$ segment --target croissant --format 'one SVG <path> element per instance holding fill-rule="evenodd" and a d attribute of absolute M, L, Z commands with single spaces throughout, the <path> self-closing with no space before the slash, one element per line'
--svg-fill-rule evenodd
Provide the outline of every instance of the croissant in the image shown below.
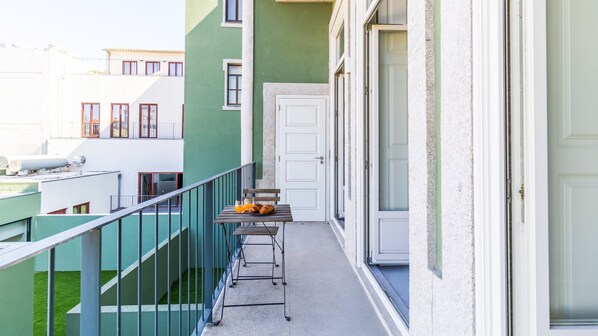
<path fill-rule="evenodd" d="M 271 205 L 264 205 L 259 211 L 260 214 L 267 214 L 272 212 L 273 210 L 274 212 L 274 207 Z"/>

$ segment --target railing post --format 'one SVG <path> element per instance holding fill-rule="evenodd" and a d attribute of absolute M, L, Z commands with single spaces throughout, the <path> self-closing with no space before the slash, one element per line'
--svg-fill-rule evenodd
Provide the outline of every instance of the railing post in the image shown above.
<path fill-rule="evenodd" d="M 253 162 L 252 165 L 252 188 L 256 188 L 256 162 Z"/>
<path fill-rule="evenodd" d="M 204 310 L 207 314 L 205 317 L 206 323 L 211 323 L 213 315 L 212 313 L 213 307 L 214 282 L 213 265 L 213 218 L 213 181 L 209 181 L 204 186 L 204 215 L 205 217 L 203 235 L 203 272 L 204 276 L 203 289 L 203 298 Z"/>
<path fill-rule="evenodd" d="M 241 200 L 242 190 L 243 186 L 242 185 L 242 168 L 239 168 L 236 172 L 236 179 L 235 196 L 235 200 Z"/>
<path fill-rule="evenodd" d="M 100 284 L 101 261 L 101 230 L 96 229 L 82 236 L 81 279 L 81 303 L 80 330 L 81 334 L 96 336 L 101 334 L 100 300 L 101 282 Z"/>

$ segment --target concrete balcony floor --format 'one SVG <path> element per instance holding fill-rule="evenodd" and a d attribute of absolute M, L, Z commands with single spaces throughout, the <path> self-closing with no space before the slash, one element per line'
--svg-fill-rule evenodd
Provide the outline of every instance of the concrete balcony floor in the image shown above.
<path fill-rule="evenodd" d="M 207 325 L 202 335 L 367 335 L 371 336 L 388 334 L 370 300 L 343 252 L 328 223 L 312 222 L 293 222 L 286 225 L 286 238 L 287 310 L 292 319 L 289 323 L 284 318 L 282 305 L 276 306 L 241 307 L 225 308 L 223 321 L 217 326 Z M 241 281 L 232 288 L 227 288 L 226 304 L 238 304 L 258 302 L 282 301 L 284 291 L 280 280 L 275 286 L 268 279 L 257 281 Z M 246 251 L 248 260 L 271 260 L 271 249 L 267 246 L 247 246 Z M 270 265 L 249 265 L 241 268 L 241 275 L 269 275 L 271 271 Z M 219 320 L 221 299 L 216 307 L 214 320 Z M 251 237 L 256 241 L 265 237 Z M 281 267 L 274 270 L 281 275 Z M 280 251 L 276 259 L 281 260 Z M 283 233 L 280 229 L 278 237 Z"/>

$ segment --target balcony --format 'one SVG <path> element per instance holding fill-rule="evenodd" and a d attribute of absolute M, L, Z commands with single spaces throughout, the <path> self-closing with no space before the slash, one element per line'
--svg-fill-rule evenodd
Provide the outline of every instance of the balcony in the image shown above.
<path fill-rule="evenodd" d="M 238 254 L 240 241 L 230 234 L 237 225 L 225 223 L 227 230 L 213 223 L 215 216 L 227 205 L 240 198 L 240 189 L 255 186 L 254 164 L 249 164 L 100 218 L 80 224 L 58 234 L 0 252 L 0 281 L 7 287 L 14 281 L 15 296 L 22 295 L 19 304 L 11 305 L 9 312 L 29 325 L 27 309 L 33 299 L 30 288 L 25 286 L 22 293 L 18 293 L 18 284 L 33 276 L 34 270 L 46 274 L 47 300 L 36 300 L 36 305 L 46 306 L 44 332 L 51 336 L 59 326 L 70 335 L 116 335 L 197 335 L 202 332 L 208 335 L 319 334 L 380 335 L 386 332 L 358 279 L 341 249 L 328 223 L 287 223 L 287 299 L 291 322 L 285 320 L 281 306 L 226 308 L 223 322 L 218 326 L 211 326 L 212 319 L 220 317 L 219 305 L 222 291 L 229 278 L 225 267 L 236 260 L 227 256 L 225 245 L 235 246 L 234 255 Z M 227 304 L 259 300 L 282 294 L 282 285 L 274 286 L 268 281 L 247 281 L 227 290 Z M 80 303 L 69 309 L 65 316 L 57 316 L 57 300 L 62 296 L 56 274 L 70 267 L 78 267 L 80 285 Z M 246 250 L 248 258 L 266 258 L 269 249 L 250 245 Z M 70 217 L 48 216 L 47 220 L 66 223 Z M 246 272 L 259 272 L 264 265 L 248 265 Z M 4 276 L 15 271 L 19 276 Z M 20 330 L 21 334 L 30 334 L 29 330 Z M 176 205 L 181 207 L 177 214 L 174 210 Z"/>
<path fill-rule="evenodd" d="M 82 138 L 97 139 L 149 139 L 178 140 L 183 139 L 183 123 L 160 123 L 148 125 L 141 125 L 137 122 L 129 122 L 128 124 L 114 123 L 109 127 L 104 127 L 97 123 L 87 123 L 72 122 L 68 123 L 53 124 L 51 127 L 51 138 L 60 139 L 78 139 Z"/>

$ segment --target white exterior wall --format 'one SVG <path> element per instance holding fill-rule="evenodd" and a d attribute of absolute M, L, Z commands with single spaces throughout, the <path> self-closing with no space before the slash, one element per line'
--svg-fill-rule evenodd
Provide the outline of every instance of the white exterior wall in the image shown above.
<path fill-rule="evenodd" d="M 179 138 L 182 133 L 182 112 L 184 100 L 184 77 L 125 76 L 72 74 L 64 76 L 60 108 L 57 116 L 53 118 L 51 138 L 72 138 L 81 136 L 82 108 L 82 103 L 100 103 L 100 138 L 110 138 L 111 110 L 111 103 L 129 104 L 129 117 L 131 137 L 139 132 L 139 104 L 158 104 L 158 135 L 168 137 L 172 134 Z"/>
<path fill-rule="evenodd" d="M 78 177 L 72 177 L 43 182 L 39 183 L 39 190 L 41 193 L 41 203 L 40 214 L 46 214 L 53 211 L 67 208 L 67 214 L 71 214 L 73 206 L 89 202 L 90 204 L 90 214 L 106 214 L 110 213 L 110 196 L 118 194 L 118 172 L 110 172 L 108 173 L 93 175 L 85 175 Z"/>
<path fill-rule="evenodd" d="M 0 48 L 0 155 L 35 154 L 43 154 L 45 150 L 44 144 L 49 135 L 49 124 L 52 116 L 56 114 L 59 108 L 60 82 L 62 73 L 67 72 L 87 73 L 91 69 L 88 65 L 56 48 L 40 49 L 24 49 L 13 47 Z"/>
<path fill-rule="evenodd" d="M 123 51 L 107 50 L 109 75 L 122 75 L 122 61 L 137 61 L 137 75 L 145 75 L 145 61 L 160 61 L 160 76 L 168 76 L 168 62 L 184 62 L 184 52 L 165 52 L 133 51 Z"/>
<path fill-rule="evenodd" d="M 48 151 L 52 153 L 59 153 L 71 159 L 77 155 L 85 155 L 87 161 L 83 167 L 85 171 L 119 170 L 122 176 L 121 183 L 121 195 L 138 195 L 138 172 L 183 172 L 183 140 L 114 139 L 49 139 L 48 144 Z M 117 191 L 111 195 L 118 195 Z"/>
<path fill-rule="evenodd" d="M 434 66 L 433 1 L 409 1 L 409 97 L 410 227 L 410 335 L 475 335 L 475 314 L 473 204 L 472 56 L 471 1 L 467 0 L 441 1 L 441 78 L 441 135 L 442 269 L 440 278 L 430 270 L 430 255 L 433 251 L 434 236 L 430 234 L 435 226 L 433 197 L 435 188 L 434 167 L 434 133 Z"/>

